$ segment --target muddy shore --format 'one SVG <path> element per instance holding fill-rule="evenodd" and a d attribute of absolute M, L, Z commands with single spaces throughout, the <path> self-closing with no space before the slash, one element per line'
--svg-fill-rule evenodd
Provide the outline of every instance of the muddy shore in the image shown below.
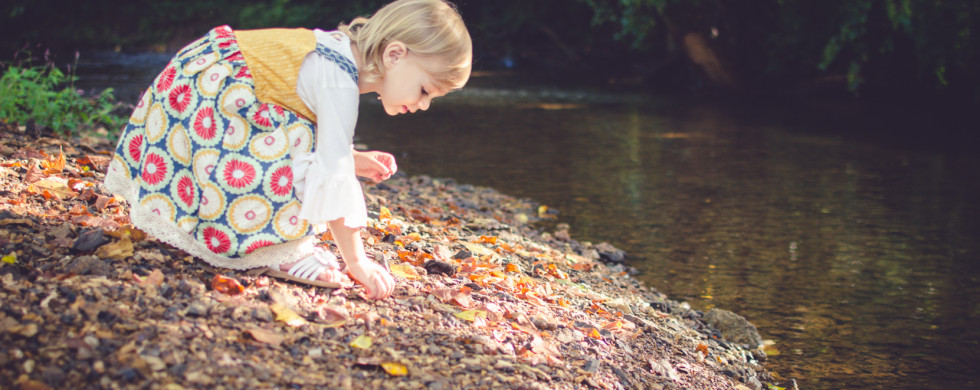
<path fill-rule="evenodd" d="M 388 264 L 399 283 L 392 297 L 381 302 L 363 300 L 360 286 L 334 290 L 296 284 L 248 272 L 214 268 L 129 226 L 126 203 L 106 192 L 101 182 L 113 146 L 95 136 L 66 142 L 45 134 L 29 134 L 21 128 L 0 125 L 0 322 L 0 388 L 44 389 L 51 388 L 334 388 L 747 389 L 764 388 L 774 380 L 764 367 L 758 332 L 740 316 L 719 310 L 703 313 L 672 300 L 632 277 L 621 261 L 624 254 L 610 245 L 575 241 L 564 229 L 543 233 L 534 223 L 550 216 L 534 202 L 446 179 L 400 175 L 382 184 L 365 183 L 370 225 L 363 233 L 368 253 Z M 331 247 L 328 233 L 321 244 Z"/>

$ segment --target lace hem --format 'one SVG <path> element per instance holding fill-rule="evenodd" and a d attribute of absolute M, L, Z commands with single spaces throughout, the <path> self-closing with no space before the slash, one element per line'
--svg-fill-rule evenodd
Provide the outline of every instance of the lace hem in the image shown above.
<path fill-rule="evenodd" d="M 130 218 L 133 225 L 159 240 L 169 244 L 205 261 L 213 266 L 241 270 L 259 267 L 273 267 L 297 261 L 313 254 L 315 246 L 315 237 L 311 235 L 300 239 L 261 248 L 248 255 L 238 258 L 231 258 L 215 254 L 202 243 L 198 241 L 191 235 L 183 231 L 173 222 L 165 219 L 139 204 L 137 188 L 134 182 L 121 171 L 125 169 L 118 160 L 113 160 L 110 164 L 104 183 L 107 190 L 123 197 L 130 205 Z"/>

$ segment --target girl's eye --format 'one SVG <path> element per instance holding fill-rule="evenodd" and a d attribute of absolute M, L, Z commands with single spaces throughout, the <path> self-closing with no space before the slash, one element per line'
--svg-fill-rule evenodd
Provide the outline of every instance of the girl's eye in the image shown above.
<path fill-rule="evenodd" d="M 423 87 L 421 91 L 422 95 L 428 95 L 428 93 L 424 87 Z"/>

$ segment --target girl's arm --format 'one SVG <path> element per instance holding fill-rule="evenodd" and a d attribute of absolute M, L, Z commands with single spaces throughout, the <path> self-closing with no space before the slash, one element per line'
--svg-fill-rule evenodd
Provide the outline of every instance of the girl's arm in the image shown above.
<path fill-rule="evenodd" d="M 367 258 L 361 238 L 359 229 L 345 226 L 342 218 L 328 222 L 329 228 L 353 279 L 365 286 L 368 298 L 377 299 L 383 299 L 391 295 L 394 289 L 395 283 L 390 273 L 381 266 Z"/>

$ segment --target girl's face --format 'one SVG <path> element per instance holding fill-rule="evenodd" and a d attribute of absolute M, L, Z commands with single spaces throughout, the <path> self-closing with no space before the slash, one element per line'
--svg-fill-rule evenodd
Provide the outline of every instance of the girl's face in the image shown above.
<path fill-rule="evenodd" d="M 396 42 L 388 47 L 384 59 L 384 63 L 386 70 L 377 92 L 387 113 L 392 116 L 400 114 L 413 113 L 419 110 L 428 110 L 432 100 L 447 93 L 439 89 L 426 69 L 435 69 L 439 66 L 442 66 L 441 61 L 427 57 L 422 57 L 411 52 Z"/>

